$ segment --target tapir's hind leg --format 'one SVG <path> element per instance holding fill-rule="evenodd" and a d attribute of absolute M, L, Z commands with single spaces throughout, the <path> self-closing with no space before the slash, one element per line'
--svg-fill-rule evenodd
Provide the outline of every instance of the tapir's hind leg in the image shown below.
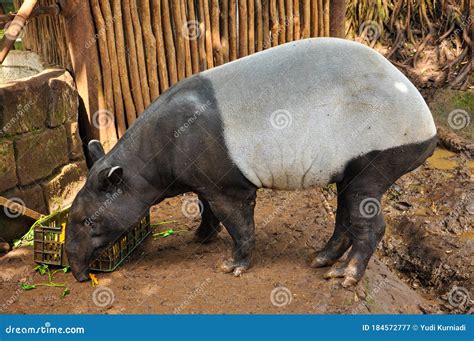
<path fill-rule="evenodd" d="M 327 266 L 335 262 L 338 256 L 342 256 L 350 244 L 351 249 L 345 262 L 335 265 L 325 274 L 325 278 L 344 277 L 343 286 L 347 287 L 356 283 L 362 278 L 368 263 L 378 244 L 384 235 L 385 227 L 381 204 L 382 196 L 387 190 L 398 178 L 422 164 L 426 158 L 432 154 L 436 145 L 437 137 L 422 143 L 403 146 L 382 151 L 371 152 L 350 162 L 344 173 L 343 180 L 338 184 L 338 214 L 336 218 L 336 228 L 333 236 L 323 250 L 316 254 L 312 262 L 312 266 Z"/>
<path fill-rule="evenodd" d="M 219 264 L 219 269 L 226 273 L 232 272 L 235 276 L 239 276 L 250 267 L 251 263 L 252 255 L 255 245 L 255 230 L 254 217 L 255 201 L 256 197 L 255 192 L 251 193 L 245 193 L 244 197 L 243 195 L 233 196 L 221 195 L 209 200 L 210 205 L 217 218 L 221 221 L 233 239 L 234 244 L 231 258 Z"/>
<path fill-rule="evenodd" d="M 342 203 L 345 207 L 341 208 L 348 212 L 348 219 L 344 221 L 343 226 L 346 230 L 352 246 L 345 262 L 335 265 L 325 274 L 325 278 L 344 277 L 343 286 L 346 287 L 355 284 L 362 278 L 368 263 L 378 244 L 384 235 L 385 227 L 381 206 L 381 200 L 384 190 L 380 189 L 374 191 L 358 188 L 358 182 L 356 181 L 343 191 L 339 196 L 343 198 Z"/>
<path fill-rule="evenodd" d="M 208 201 L 201 196 L 198 197 L 202 205 L 200 205 L 201 213 L 201 222 L 195 234 L 195 238 L 197 242 L 203 243 L 207 243 L 213 240 L 216 235 L 220 232 L 221 228 L 220 221 L 215 215 L 212 211 Z"/>
<path fill-rule="evenodd" d="M 334 264 L 350 247 L 352 243 L 349 232 L 349 224 L 350 214 L 347 203 L 345 203 L 345 197 L 341 195 L 338 195 L 338 206 L 336 216 L 336 223 L 334 233 L 323 249 L 311 255 L 308 260 L 310 266 L 316 268 L 329 266 Z M 342 184 L 338 184 L 338 192 L 342 192 L 340 186 Z"/>

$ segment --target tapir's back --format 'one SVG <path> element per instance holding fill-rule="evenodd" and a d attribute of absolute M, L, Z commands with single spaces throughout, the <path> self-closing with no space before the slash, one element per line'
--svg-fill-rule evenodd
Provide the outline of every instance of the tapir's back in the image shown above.
<path fill-rule="evenodd" d="M 305 188 L 330 182 L 331 178 L 343 170 L 348 161 L 374 150 L 384 150 L 399 146 L 426 141 L 437 133 L 431 114 L 422 97 L 409 80 L 381 55 L 367 47 L 351 41 L 332 38 L 317 38 L 288 43 L 205 72 L 200 75 L 211 82 L 224 126 L 224 134 L 227 147 L 235 163 L 246 177 L 257 186 L 281 189 Z"/>

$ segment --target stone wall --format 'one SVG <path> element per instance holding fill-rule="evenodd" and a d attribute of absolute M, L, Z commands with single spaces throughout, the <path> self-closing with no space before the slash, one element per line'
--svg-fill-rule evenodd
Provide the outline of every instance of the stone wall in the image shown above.
<path fill-rule="evenodd" d="M 86 169 L 77 120 L 78 108 L 78 97 L 72 77 L 64 70 L 55 69 L 44 71 L 36 76 L 0 85 L 0 195 L 25 203 L 27 207 L 45 214 L 69 204 L 85 179 Z M 0 207 L 0 229 L 6 213 Z"/>

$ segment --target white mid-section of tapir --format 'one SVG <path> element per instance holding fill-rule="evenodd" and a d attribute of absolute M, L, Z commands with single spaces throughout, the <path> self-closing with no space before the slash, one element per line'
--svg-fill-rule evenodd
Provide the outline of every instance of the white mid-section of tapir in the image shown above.
<path fill-rule="evenodd" d="M 413 84 L 395 67 L 379 53 L 359 43 L 335 38 L 318 38 L 291 42 L 215 68 L 200 74 L 211 82 L 223 120 L 225 141 L 231 157 L 244 175 L 256 186 L 279 189 L 299 189 L 328 183 L 334 175 L 341 173 L 349 161 L 367 153 L 425 141 L 435 136 L 436 130 L 432 116 L 423 98 Z"/>

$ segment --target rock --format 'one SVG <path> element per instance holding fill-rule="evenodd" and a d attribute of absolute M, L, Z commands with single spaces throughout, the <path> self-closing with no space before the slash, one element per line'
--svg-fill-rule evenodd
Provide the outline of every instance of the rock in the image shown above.
<path fill-rule="evenodd" d="M 0 192 L 10 189 L 16 186 L 18 182 L 16 172 L 14 150 L 12 141 L 5 140 L 0 142 Z"/>
<path fill-rule="evenodd" d="M 83 147 L 79 132 L 79 126 L 77 122 L 72 122 L 65 125 L 67 137 L 69 149 L 68 148 L 69 154 L 69 158 L 72 160 L 84 159 Z"/>
<path fill-rule="evenodd" d="M 30 77 L 39 73 L 44 70 L 43 63 L 40 58 L 36 53 L 28 51 L 20 51 L 14 50 L 9 52 L 8 56 L 0 66 L 0 83 L 8 81 L 16 80 L 27 77 Z"/>
<path fill-rule="evenodd" d="M 47 94 L 47 82 L 40 76 L 29 79 L 33 81 L 28 82 L 22 81 L 0 85 L 0 128 L 0 137 L 18 134 L 43 128 L 46 117 L 47 109 L 49 104 L 41 95 L 42 93 Z"/>
<path fill-rule="evenodd" d="M 62 168 L 59 174 L 55 176 L 51 179 L 43 183 L 42 186 L 46 200 L 47 209 L 50 212 L 64 208 L 70 205 L 79 189 L 83 186 L 87 172 L 87 167 L 85 161 L 66 165 Z"/>
<path fill-rule="evenodd" d="M 50 99 L 49 101 L 48 116 L 46 124 L 50 127 L 55 127 L 62 124 L 66 121 L 70 121 L 77 122 L 78 102 L 78 97 L 74 82 L 69 73 L 63 73 L 54 78 L 49 78 L 48 85 L 50 89 L 49 94 Z"/>
<path fill-rule="evenodd" d="M 68 162 L 68 148 L 65 127 L 61 127 L 54 129 L 49 129 L 36 133 L 31 133 L 21 137 L 15 141 L 15 146 L 18 178 L 20 185 L 25 185 L 33 183 L 40 179 L 44 178 L 51 174 L 58 167 Z"/>
<path fill-rule="evenodd" d="M 13 82 L 8 82 L 0 85 L 0 137 L 13 135 L 32 131 L 43 128 L 45 123 L 51 128 L 63 123 L 67 119 L 75 118 L 77 114 L 77 94 L 70 75 L 63 70 L 59 69 L 50 69 L 32 77 Z"/>

